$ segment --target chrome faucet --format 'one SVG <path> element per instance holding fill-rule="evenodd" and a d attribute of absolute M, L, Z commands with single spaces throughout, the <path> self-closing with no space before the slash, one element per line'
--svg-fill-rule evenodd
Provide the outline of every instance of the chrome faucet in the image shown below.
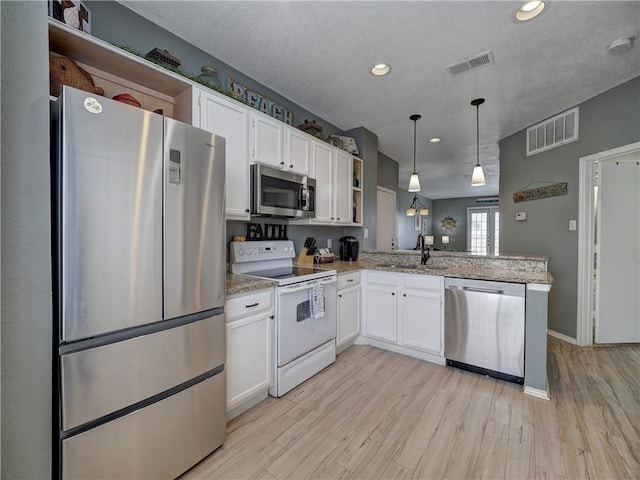
<path fill-rule="evenodd" d="M 426 265 L 427 262 L 430 257 L 430 247 L 427 245 L 425 248 L 426 241 L 425 243 L 425 238 L 424 234 L 420 234 L 419 237 L 420 246 L 421 250 L 421 265 Z"/>

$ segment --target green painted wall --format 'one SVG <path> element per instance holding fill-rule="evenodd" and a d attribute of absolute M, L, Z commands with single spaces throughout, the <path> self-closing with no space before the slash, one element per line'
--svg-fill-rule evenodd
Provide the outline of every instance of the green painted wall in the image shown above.
<path fill-rule="evenodd" d="M 640 141 L 640 76 L 580 104 L 579 140 L 529 157 L 525 154 L 526 142 L 525 129 L 500 141 L 500 179 L 501 251 L 550 256 L 549 269 L 555 279 L 555 283 L 549 295 L 549 329 L 575 338 L 577 329 L 577 288 L 578 242 L 577 231 L 568 231 L 568 221 L 578 218 L 578 195 L 579 157 Z M 568 182 L 568 195 L 520 203 L 513 203 L 512 194 L 533 182 Z M 527 213 L 527 221 L 516 222 L 514 215 L 521 210 Z"/>

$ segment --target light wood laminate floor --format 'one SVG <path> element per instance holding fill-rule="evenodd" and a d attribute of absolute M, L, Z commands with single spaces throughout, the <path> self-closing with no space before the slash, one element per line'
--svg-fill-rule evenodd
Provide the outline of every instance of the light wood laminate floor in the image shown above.
<path fill-rule="evenodd" d="M 640 345 L 580 348 L 549 337 L 548 366 L 551 402 L 522 394 L 520 386 L 452 368 L 441 366 L 367 346 L 354 346 L 338 356 L 336 363 L 279 399 L 270 398 L 229 423 L 227 440 L 223 446 L 184 475 L 183 479 L 209 478 L 250 479 L 342 479 L 477 478 L 500 479 L 605 479 L 640 478 Z"/>

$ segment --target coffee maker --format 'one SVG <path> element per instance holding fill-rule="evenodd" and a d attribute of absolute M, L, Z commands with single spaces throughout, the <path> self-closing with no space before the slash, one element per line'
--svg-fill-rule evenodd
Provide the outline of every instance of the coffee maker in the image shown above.
<path fill-rule="evenodd" d="M 344 236 L 339 239 L 339 259 L 345 261 L 356 261 L 358 257 L 359 247 L 359 242 L 355 237 L 351 236 Z"/>

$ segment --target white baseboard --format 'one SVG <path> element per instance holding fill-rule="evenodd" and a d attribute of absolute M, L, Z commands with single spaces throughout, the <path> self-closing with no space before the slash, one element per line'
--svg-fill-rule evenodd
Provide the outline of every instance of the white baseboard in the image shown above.
<path fill-rule="evenodd" d="M 545 400 L 550 400 L 550 396 L 548 391 L 535 388 L 527 386 L 524 386 L 523 392 L 528 395 L 529 395 Z"/>
<path fill-rule="evenodd" d="M 577 340 L 574 338 L 552 330 L 547 329 L 547 334 L 554 337 L 571 344 L 573 345 L 577 345 Z"/>

